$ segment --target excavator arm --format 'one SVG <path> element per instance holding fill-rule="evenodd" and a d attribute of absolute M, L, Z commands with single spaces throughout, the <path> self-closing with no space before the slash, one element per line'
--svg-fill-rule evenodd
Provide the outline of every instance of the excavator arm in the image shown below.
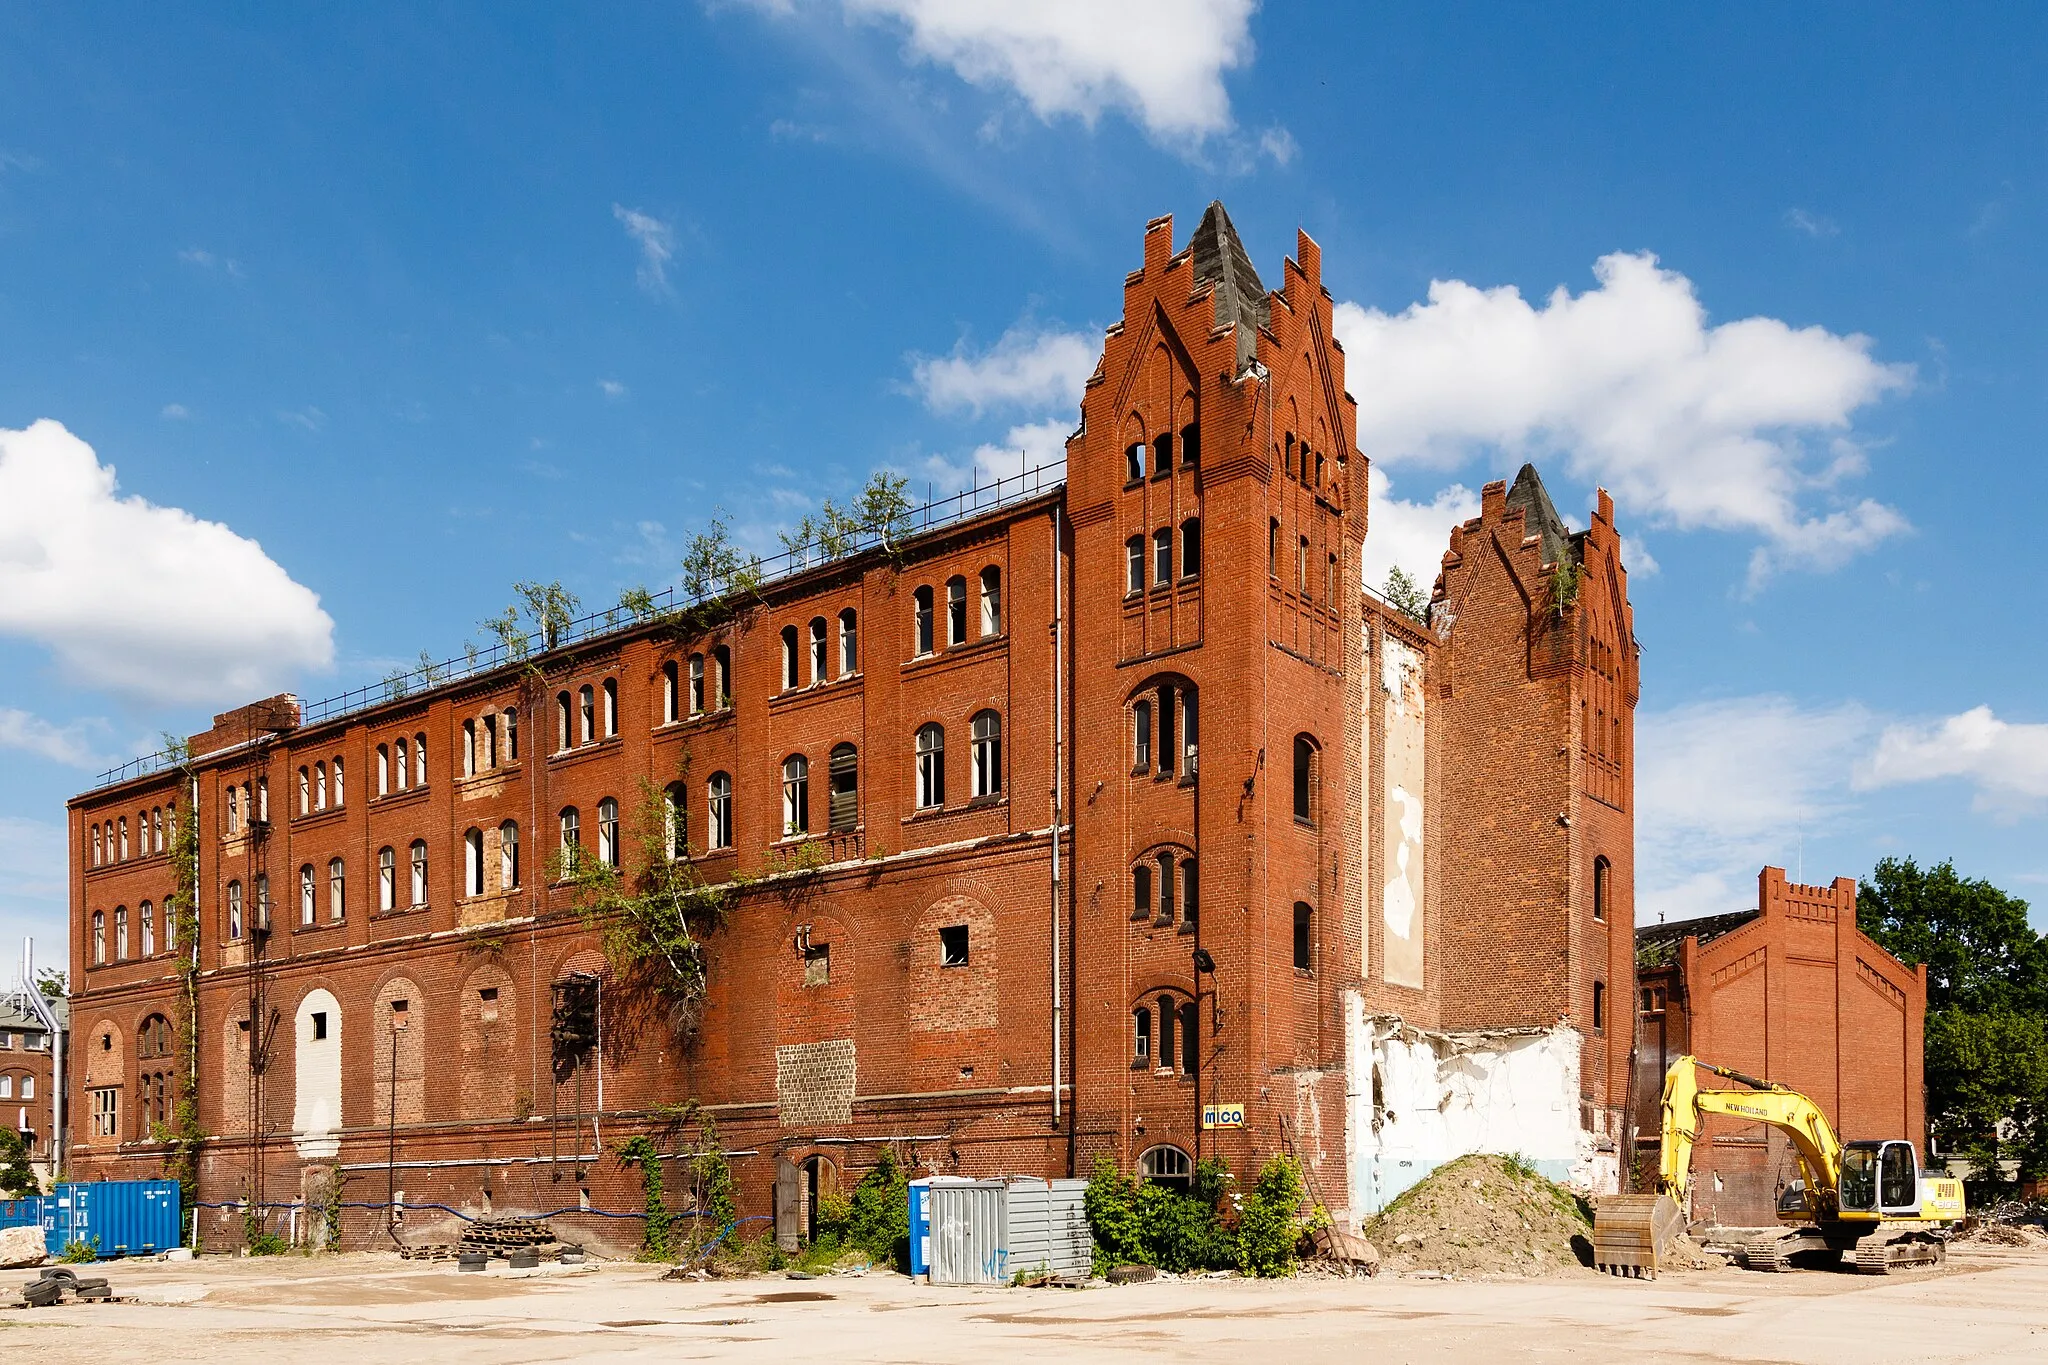
<path fill-rule="evenodd" d="M 1662 1100 L 1663 1126 L 1658 1187 L 1682 1205 L 1688 1188 L 1691 1151 L 1705 1115 L 1720 1114 L 1764 1124 L 1784 1132 L 1795 1147 L 1808 1190 L 1829 1198 L 1839 1185 L 1842 1145 L 1821 1109 L 1810 1099 L 1781 1085 L 1687 1056 L 1674 1061 L 1667 1074 Z M 1748 1090 L 1699 1090 L 1695 1069 L 1738 1082 Z"/>

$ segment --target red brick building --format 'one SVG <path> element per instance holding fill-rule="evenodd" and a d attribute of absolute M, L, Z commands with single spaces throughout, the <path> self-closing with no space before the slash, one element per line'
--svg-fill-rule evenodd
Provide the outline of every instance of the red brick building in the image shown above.
<path fill-rule="evenodd" d="M 584 621 L 516 662 L 494 652 L 405 690 L 302 708 L 288 696 L 226 714 L 194 742 L 190 776 L 156 768 L 71 802 L 80 1170 L 135 1175 L 163 1160 L 150 1128 L 177 1092 L 178 954 L 163 926 L 176 819 L 199 830 L 197 1066 L 204 1198 L 288 1201 L 337 1164 L 357 1197 L 498 1209 L 632 1208 L 638 1188 L 600 1145 L 656 1126 L 655 1106 L 695 1100 L 733 1151 L 748 1213 L 767 1215 L 779 1173 L 829 1181 L 888 1142 L 934 1172 L 1084 1174 L 1098 1155 L 1169 1180 L 1212 1153 L 1243 1173 L 1276 1148 L 1298 1151 L 1321 1203 L 1363 1213 L 1441 1160 L 1483 1144 L 1527 1152 L 1592 1186 L 1613 1181 L 1630 1046 L 1607 1001 L 1632 999 L 1632 755 L 1637 653 L 1610 500 L 1572 533 L 1528 467 L 1450 538 L 1426 626 L 1359 590 L 1368 482 L 1316 244 L 1305 235 L 1269 293 L 1219 204 L 1179 248 L 1167 217 L 1150 224 L 1062 465 L 918 512 L 903 537 L 838 558 L 784 559 L 717 627 L 688 612 Z M 600 940 L 548 872 L 564 843 L 634 871 L 642 790 L 670 801 L 655 842 L 732 892 L 729 912 L 704 934 L 705 1000 L 682 1028 L 607 967 Z M 595 980 L 602 1042 L 580 1065 L 552 1065 L 552 1008 Z M 1475 1120 L 1468 1080 L 1485 1074 L 1492 1098 Z"/>
<path fill-rule="evenodd" d="M 31 1167 L 39 1178 L 47 1180 L 57 1165 L 60 1111 L 56 1069 L 59 1040 L 62 1036 L 63 1002 L 46 999 L 35 987 L 28 984 L 0 995 L 0 1123 L 20 1134 L 27 1149 Z M 25 969 L 25 981 L 33 975 Z"/>
<path fill-rule="evenodd" d="M 1781 868 L 1765 867 L 1759 876 L 1758 909 L 1637 930 L 1641 1051 L 1637 1108 L 1640 1155 L 1654 1168 L 1659 1137 L 1658 1097 L 1669 1062 L 1685 1054 L 1787 1085 L 1815 1100 L 1844 1139 L 1909 1137 L 1926 1155 L 1923 1068 L 1926 968 L 1905 966 L 1856 928 L 1856 881 L 1845 877 L 1821 887 L 1789 882 Z M 1693 1218 L 1736 1227 L 1774 1223 L 1777 1193 L 1799 1174 L 1789 1142 L 1775 1131 L 1718 1117 L 1709 1119 L 1693 1159 Z"/>

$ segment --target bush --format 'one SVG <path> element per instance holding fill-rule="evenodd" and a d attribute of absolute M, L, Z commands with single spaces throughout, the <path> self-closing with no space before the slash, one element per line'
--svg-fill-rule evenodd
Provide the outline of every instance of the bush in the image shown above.
<path fill-rule="evenodd" d="M 75 1264 L 82 1264 L 94 1262 L 98 1259 L 98 1239 L 95 1235 L 90 1241 L 74 1239 L 67 1242 L 57 1259 L 60 1263 Z"/>
<path fill-rule="evenodd" d="M 879 1263 L 889 1263 L 906 1270 L 908 1265 L 908 1176 L 899 1165 L 893 1150 L 884 1146 L 875 1165 L 862 1176 L 849 1195 L 822 1195 L 818 1206 L 818 1246 L 830 1239 L 836 1247 L 862 1250 Z"/>
<path fill-rule="evenodd" d="M 1276 1154 L 1263 1165 L 1251 1194 L 1243 1201 L 1236 1243 L 1236 1263 L 1243 1274 L 1274 1278 L 1295 1273 L 1298 1244 L 1311 1223 L 1300 1215 L 1304 1184 L 1298 1162 L 1283 1154 Z"/>
<path fill-rule="evenodd" d="M 1229 1267 L 1236 1259 L 1230 1234 L 1224 1225 L 1219 1206 L 1229 1180 L 1228 1165 L 1217 1159 L 1199 1164 L 1191 1194 L 1183 1194 L 1156 1184 L 1141 1184 L 1122 1175 L 1108 1156 L 1098 1157 L 1083 1203 L 1096 1242 L 1092 1268 L 1098 1275 L 1119 1264 L 1147 1264 L 1171 1272 Z"/>

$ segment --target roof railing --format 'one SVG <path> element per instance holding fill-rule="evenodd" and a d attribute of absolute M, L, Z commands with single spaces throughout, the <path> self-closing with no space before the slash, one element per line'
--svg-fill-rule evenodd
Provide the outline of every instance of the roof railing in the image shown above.
<path fill-rule="evenodd" d="M 652 594 L 647 602 L 591 612 L 558 628 L 550 645 L 539 631 L 482 645 L 469 645 L 460 656 L 407 671 L 326 698 L 301 704 L 300 726 L 327 723 L 370 708 L 490 672 L 519 661 L 636 627 L 672 613 L 697 607 L 724 594 L 689 595 L 672 586 Z M 1064 458 L 910 508 L 889 531 L 898 540 L 917 537 L 1056 490 L 1065 482 Z M 812 544 L 750 563 L 764 585 L 866 553 L 885 545 L 881 531 L 862 533 L 844 553 L 831 556 Z M 161 750 L 101 773 L 88 790 L 97 790 L 167 769 L 176 761 L 172 750 Z"/>

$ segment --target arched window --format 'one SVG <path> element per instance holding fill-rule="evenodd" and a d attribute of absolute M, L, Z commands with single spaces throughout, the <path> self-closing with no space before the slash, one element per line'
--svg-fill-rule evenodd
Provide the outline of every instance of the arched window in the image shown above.
<path fill-rule="evenodd" d="M 859 672 L 858 630 L 857 615 L 853 608 L 845 608 L 838 614 L 838 628 L 839 676 L 846 676 Z"/>
<path fill-rule="evenodd" d="M 1184 857 L 1179 864 L 1180 907 L 1183 932 L 1192 932 L 1199 916 L 1199 903 L 1197 865 L 1193 859 Z"/>
<path fill-rule="evenodd" d="M 129 859 L 129 828 L 127 819 L 125 815 L 119 818 L 118 824 L 119 834 L 120 858 L 123 863 Z"/>
<path fill-rule="evenodd" d="M 600 800 L 598 807 L 598 851 L 600 859 L 608 866 L 618 868 L 622 860 L 618 802 L 613 798 L 607 797 Z"/>
<path fill-rule="evenodd" d="M 379 744 L 376 751 L 377 787 L 377 795 L 381 797 L 390 794 L 390 753 L 387 745 Z"/>
<path fill-rule="evenodd" d="M 1152 753 L 1153 706 L 1151 700 L 1140 698 L 1133 703 L 1133 770 L 1140 772 L 1147 771 L 1151 767 Z"/>
<path fill-rule="evenodd" d="M 171 1056 L 172 1044 L 171 1028 L 167 1018 L 160 1014 L 153 1014 L 145 1019 L 138 1030 L 137 1041 L 137 1056 L 142 1059 L 154 1059 Z"/>
<path fill-rule="evenodd" d="M 1142 440 L 1129 445 L 1126 450 L 1126 465 L 1127 483 L 1136 483 L 1145 477 L 1147 446 Z"/>
<path fill-rule="evenodd" d="M 948 579 L 946 584 L 947 598 L 947 642 L 949 646 L 956 646 L 965 642 L 967 638 L 967 598 L 965 578 L 957 575 Z"/>
<path fill-rule="evenodd" d="M 1297 970 L 1308 971 L 1313 969 L 1312 945 L 1313 941 L 1313 911 L 1311 906 L 1304 902 L 1295 902 L 1293 908 L 1293 952 L 1292 957 L 1293 965 Z"/>
<path fill-rule="evenodd" d="M 484 889 L 484 852 L 482 830 L 472 827 L 463 834 L 464 874 L 464 895 L 471 897 L 482 896 Z"/>
<path fill-rule="evenodd" d="M 1278 548 L 1280 541 L 1280 523 L 1277 518 L 1269 519 L 1269 578 L 1278 580 Z"/>
<path fill-rule="evenodd" d="M 596 737 L 595 690 L 590 684 L 579 686 L 577 693 L 578 743 L 585 745 L 592 743 Z"/>
<path fill-rule="evenodd" d="M 268 788 L 267 777 L 258 777 L 256 785 L 256 800 L 251 808 L 254 818 L 267 825 L 270 820 L 268 805 Z M 124 822 L 124 857 L 126 856 L 125 821 Z M 245 785 L 245 798 L 248 793 Z"/>
<path fill-rule="evenodd" d="M 243 938 L 244 921 L 243 887 L 239 880 L 231 880 L 226 888 L 227 936 L 231 941 L 239 941 Z M 103 960 L 103 948 L 99 949 L 99 957 Z M 96 932 L 98 924 L 96 915 Z"/>
<path fill-rule="evenodd" d="M 580 856 L 580 812 L 575 806 L 566 806 L 559 813 L 560 847 L 564 863 L 573 871 L 576 859 Z"/>
<path fill-rule="evenodd" d="M 1196 692 L 1192 689 L 1182 689 L 1180 694 L 1181 710 L 1181 730 L 1180 772 L 1184 778 L 1194 778 L 1197 774 L 1198 708 Z"/>
<path fill-rule="evenodd" d="M 916 732 L 916 797 L 918 809 L 930 809 L 943 806 L 945 796 L 944 730 L 937 723 L 927 723 Z"/>
<path fill-rule="evenodd" d="M 1307 535 L 1298 537 L 1297 558 L 1297 592 L 1304 598 L 1309 595 L 1309 541 Z"/>
<path fill-rule="evenodd" d="M 1152 1012 L 1149 1007 L 1141 1005 L 1133 1009 L 1133 1069 L 1149 1068 L 1152 1050 Z"/>
<path fill-rule="evenodd" d="M 101 826 L 98 822 L 94 822 L 91 827 L 91 850 L 92 865 L 96 867 L 103 865 L 102 860 L 102 849 L 103 843 Z"/>
<path fill-rule="evenodd" d="M 976 713 L 971 722 L 971 774 L 972 796 L 989 797 L 999 794 L 1002 788 L 1002 745 L 1000 716 L 993 709 Z"/>
<path fill-rule="evenodd" d="M 1194 1075 L 1198 1068 L 1198 1017 L 1194 1001 L 1185 1001 L 1180 1006 L 1180 1027 L 1179 1031 L 1181 1048 L 1180 1068 L 1185 1074 Z"/>
<path fill-rule="evenodd" d="M 1201 525 L 1198 518 L 1188 518 L 1181 523 L 1181 576 L 1186 579 L 1198 576 L 1201 570 Z"/>
<path fill-rule="evenodd" d="M 827 623 L 823 617 L 815 617 L 809 623 L 808 634 L 810 680 L 813 685 L 827 681 L 830 676 L 829 667 L 829 655 Z"/>
<path fill-rule="evenodd" d="M 732 809 L 732 785 L 730 775 L 719 771 L 711 776 L 707 784 L 708 846 L 713 849 L 729 849 L 733 844 Z"/>
<path fill-rule="evenodd" d="M 345 798 L 343 768 L 343 760 L 341 756 L 337 756 L 332 762 L 333 788 L 333 803 L 337 808 L 345 804 Z"/>
<path fill-rule="evenodd" d="M 414 840 L 410 847 L 410 873 L 411 907 L 426 906 L 428 899 L 428 849 L 424 840 Z"/>
<path fill-rule="evenodd" d="M 1293 745 L 1293 815 L 1295 820 L 1303 824 L 1313 824 L 1316 815 L 1314 799 L 1317 775 L 1317 747 L 1312 737 L 1302 734 L 1295 737 Z"/>
<path fill-rule="evenodd" d="M 615 678 L 605 678 L 602 683 L 603 715 L 603 736 L 607 738 L 615 736 L 618 732 L 618 684 Z"/>
<path fill-rule="evenodd" d="M 117 906 L 115 910 L 115 956 L 117 961 L 126 960 L 129 956 L 129 926 L 128 911 L 125 906 Z"/>
<path fill-rule="evenodd" d="M 855 746 L 849 743 L 841 743 L 832 749 L 829 760 L 829 828 L 836 833 L 855 829 L 859 821 L 858 798 L 858 755 Z"/>
<path fill-rule="evenodd" d="M 1603 855 L 1595 858 L 1593 873 L 1592 915 L 1596 921 L 1606 921 L 1610 887 L 1611 865 L 1609 860 Z"/>
<path fill-rule="evenodd" d="M 516 822 L 507 820 L 500 825 L 500 890 L 510 890 L 518 888 L 521 883 L 521 876 L 518 826 Z"/>
<path fill-rule="evenodd" d="M 715 676 L 712 681 L 715 687 L 714 700 L 716 709 L 722 710 L 731 706 L 732 684 L 732 662 L 730 648 L 724 644 L 713 647 L 711 656 L 715 669 Z"/>
<path fill-rule="evenodd" d="M 556 700 L 558 728 L 558 751 L 568 750 L 572 745 L 573 740 L 572 719 L 572 705 L 570 693 L 565 690 L 558 693 Z M 401 770 L 403 765 L 401 756 Z"/>
<path fill-rule="evenodd" d="M 681 782 L 668 784 L 663 793 L 664 844 L 671 859 L 686 859 L 689 855 L 687 807 L 687 785 Z"/>
<path fill-rule="evenodd" d="M 804 755 L 798 754 L 787 757 L 782 766 L 783 834 L 787 836 L 809 832 L 808 806 L 808 761 Z"/>
<path fill-rule="evenodd" d="M 1162 526 L 1153 532 L 1153 581 L 1159 585 L 1167 585 L 1173 581 L 1172 531 Z"/>
<path fill-rule="evenodd" d="M 1176 1045 L 1177 1039 L 1178 1010 L 1174 997 L 1163 992 L 1157 999 L 1159 1035 L 1155 1066 L 1159 1071 L 1169 1071 L 1173 1069 L 1178 1052 Z"/>
<path fill-rule="evenodd" d="M 1593 984 L 1592 1003 L 1593 1010 L 1592 1025 L 1595 1033 L 1604 1032 L 1605 1022 L 1605 985 L 1603 981 L 1595 980 Z"/>
<path fill-rule="evenodd" d="M 329 919 L 335 922 L 343 921 L 346 914 L 346 877 L 344 860 L 338 856 L 329 860 L 328 869 Z"/>
<path fill-rule="evenodd" d="M 934 638 L 933 605 L 933 593 L 930 586 L 924 585 L 917 588 L 913 594 L 915 649 L 916 656 L 925 656 L 933 652 Z"/>
<path fill-rule="evenodd" d="M 427 786 L 428 779 L 427 741 L 424 733 L 416 733 L 413 742 L 414 766 L 414 786 L 419 787 Z"/>
<path fill-rule="evenodd" d="M 1176 866 L 1176 854 L 1170 850 L 1162 850 L 1156 856 L 1158 871 L 1158 912 L 1155 923 L 1163 926 L 1172 924 L 1175 918 Z"/>
<path fill-rule="evenodd" d="M 1132 868 L 1132 909 L 1130 918 L 1134 922 L 1146 920 L 1151 917 L 1153 904 L 1153 874 L 1151 865 L 1141 861 Z"/>
<path fill-rule="evenodd" d="M 1142 535 L 1133 535 L 1126 540 L 1127 595 L 1141 593 L 1145 585 L 1145 542 Z"/>
<path fill-rule="evenodd" d="M 312 864 L 305 864 L 300 869 L 299 878 L 300 922 L 302 926 L 311 926 L 316 923 L 317 913 L 316 883 Z"/>
<path fill-rule="evenodd" d="M 517 762 L 519 758 L 518 739 L 518 712 L 516 708 L 508 708 L 503 712 L 506 747 L 506 761 Z"/>
<path fill-rule="evenodd" d="M 106 959 L 106 931 L 104 911 L 95 910 L 92 915 L 92 960 L 95 965 L 105 964 Z M 231 883 L 230 888 L 235 903 L 239 905 L 239 883 Z M 238 911 L 231 925 L 238 930 L 229 937 L 238 937 L 239 915 Z"/>
<path fill-rule="evenodd" d="M 781 684 L 784 691 L 792 690 L 800 686 L 797 628 L 793 625 L 783 626 L 780 633 L 781 649 Z"/>
<path fill-rule="evenodd" d="M 980 630 L 983 637 L 998 635 L 1002 632 L 1000 569 L 992 565 L 984 568 L 980 575 Z"/>
<path fill-rule="evenodd" d="M 395 853 L 391 847 L 387 846 L 379 849 L 377 856 L 378 878 L 378 909 L 386 913 L 395 909 Z"/>
<path fill-rule="evenodd" d="M 679 687 L 678 668 L 675 660 L 669 660 L 662 663 L 661 670 L 663 689 L 663 723 L 673 723 L 679 719 Z"/>
<path fill-rule="evenodd" d="M 1174 441 L 1173 433 L 1163 432 L 1155 438 L 1152 444 L 1153 455 L 1152 468 L 1155 476 L 1171 472 Z"/>
<path fill-rule="evenodd" d="M 271 911 L 272 901 L 267 874 L 258 873 L 254 878 L 253 887 L 255 928 L 265 934 L 270 932 L 272 925 Z"/>
<path fill-rule="evenodd" d="M 140 933 L 140 955 L 146 958 L 155 955 L 156 949 L 155 911 L 151 901 L 143 900 L 138 907 L 138 914 Z"/>
<path fill-rule="evenodd" d="M 474 719 L 465 719 L 462 724 L 462 776 L 467 777 L 474 776 L 477 770 L 477 752 L 478 740 L 477 727 Z"/>
<path fill-rule="evenodd" d="M 327 766 L 324 760 L 314 764 L 314 810 L 323 812 L 328 806 L 328 781 Z"/>
<path fill-rule="evenodd" d="M 1181 429 L 1181 461 L 1184 468 L 1196 467 L 1199 461 L 1199 428 L 1197 424 L 1190 423 Z"/>
<path fill-rule="evenodd" d="M 688 663 L 688 698 L 689 714 L 695 716 L 703 714 L 706 708 L 706 679 L 705 660 L 703 654 L 692 654 Z"/>
<path fill-rule="evenodd" d="M 400 736 L 394 743 L 394 752 L 397 789 L 401 791 L 408 789 L 410 782 L 410 748 L 408 740 Z"/>
<path fill-rule="evenodd" d="M 225 790 L 225 832 L 231 836 L 240 832 L 240 807 L 239 788 L 231 783 Z M 110 821 L 107 826 L 109 845 L 109 861 L 118 861 L 114 841 L 114 824 Z"/>
<path fill-rule="evenodd" d="M 304 816 L 311 811 L 311 788 L 309 768 L 302 764 L 297 771 L 297 802 L 298 814 Z"/>
<path fill-rule="evenodd" d="M 493 713 L 487 713 L 484 718 L 481 740 L 482 746 L 482 754 L 481 763 L 484 768 L 495 770 L 499 764 L 499 717 Z"/>

